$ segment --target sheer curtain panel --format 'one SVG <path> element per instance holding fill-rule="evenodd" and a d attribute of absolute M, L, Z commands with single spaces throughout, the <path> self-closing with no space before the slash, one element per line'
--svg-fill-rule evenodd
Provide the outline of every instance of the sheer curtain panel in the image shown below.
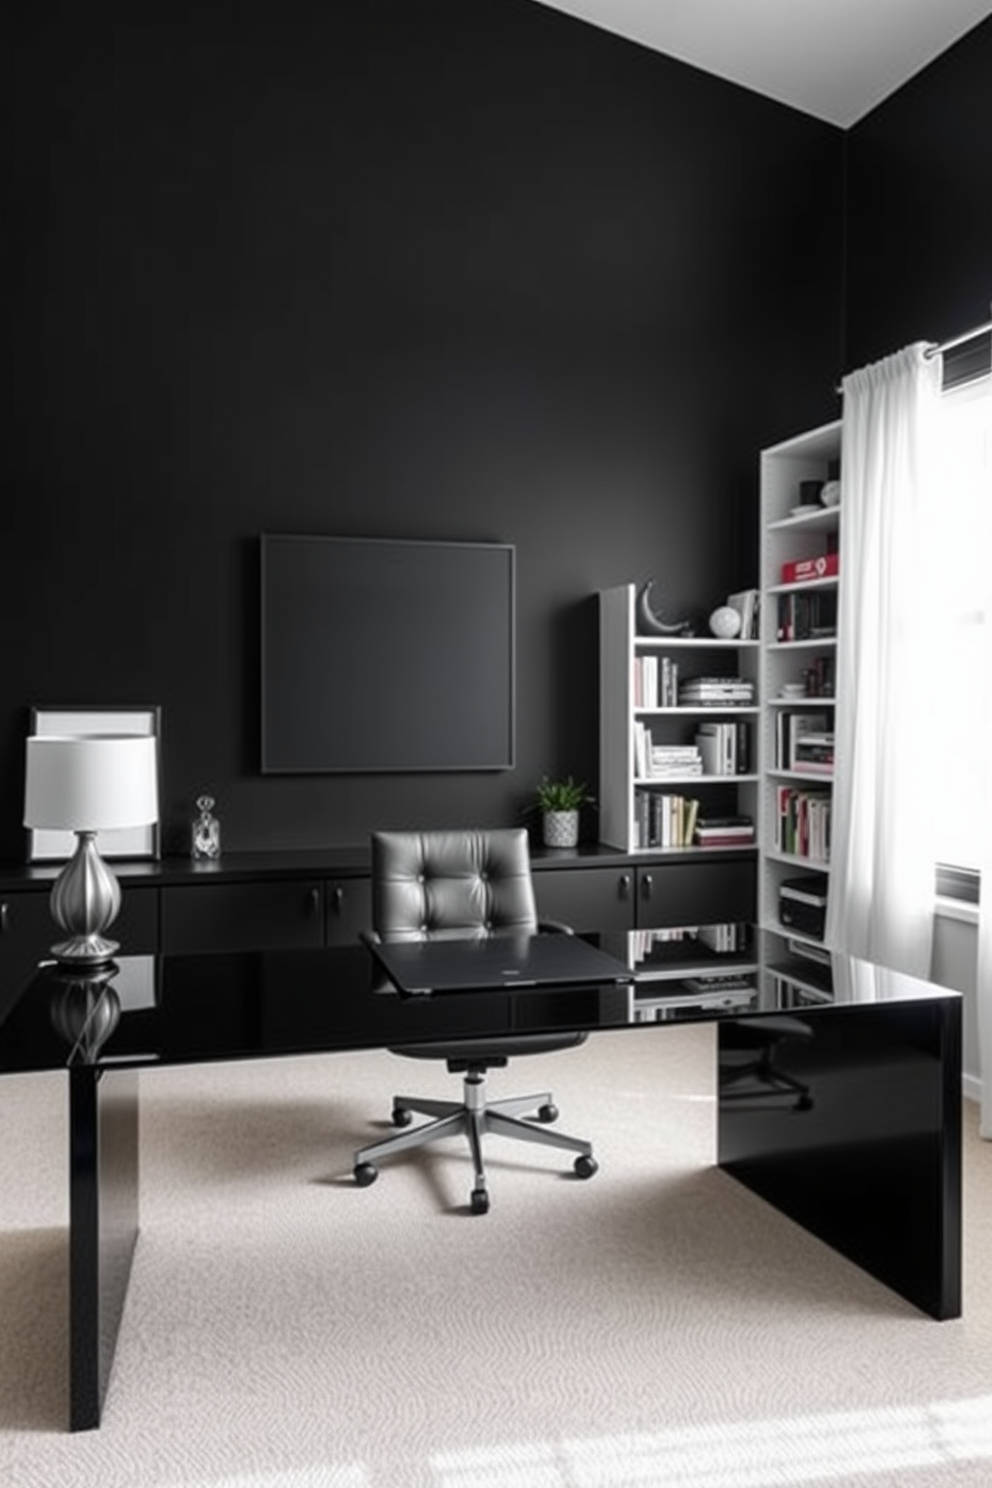
<path fill-rule="evenodd" d="M 933 477 L 933 437 L 940 398 L 941 363 L 920 343 L 845 377 L 842 425 L 842 507 L 837 672 L 836 761 L 826 940 L 834 947 L 914 976 L 930 975 L 935 891 L 934 815 L 941 805 L 933 771 L 930 721 L 939 702 L 939 669 L 932 624 L 928 626 L 928 535 L 938 520 L 939 488 Z"/>

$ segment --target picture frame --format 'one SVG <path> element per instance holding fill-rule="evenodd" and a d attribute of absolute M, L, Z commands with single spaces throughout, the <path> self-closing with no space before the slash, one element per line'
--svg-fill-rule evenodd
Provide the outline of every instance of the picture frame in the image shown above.
<path fill-rule="evenodd" d="M 129 734 L 154 737 L 157 742 L 157 769 L 161 770 L 161 708 L 157 705 L 78 706 L 38 705 L 30 710 L 30 736 L 61 736 L 82 737 L 95 734 Z M 96 838 L 99 853 L 103 858 L 158 859 L 161 854 L 160 824 L 156 823 L 144 826 L 101 831 Z M 29 862 L 64 861 L 71 857 L 77 843 L 73 832 L 44 828 L 29 828 L 27 854 Z"/>

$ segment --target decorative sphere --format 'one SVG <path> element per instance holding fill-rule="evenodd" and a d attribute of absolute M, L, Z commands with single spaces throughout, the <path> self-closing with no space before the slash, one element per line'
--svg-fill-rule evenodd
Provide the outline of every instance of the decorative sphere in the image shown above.
<path fill-rule="evenodd" d="M 730 606 L 721 606 L 714 610 L 709 618 L 709 626 L 714 636 L 720 639 L 732 639 L 738 635 L 741 627 L 741 617 L 738 611 Z"/>

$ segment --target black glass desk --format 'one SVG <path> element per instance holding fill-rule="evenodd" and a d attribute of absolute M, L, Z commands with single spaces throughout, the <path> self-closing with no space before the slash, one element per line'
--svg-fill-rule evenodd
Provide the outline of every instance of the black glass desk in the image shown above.
<path fill-rule="evenodd" d="M 757 956 L 748 937 L 727 949 L 704 930 L 598 937 L 603 948 L 626 958 L 636 980 L 626 985 L 527 988 L 403 998 L 386 984 L 365 947 L 195 956 L 124 958 L 87 978 L 44 963 L 14 999 L 0 1025 L 0 1072 L 66 1069 L 69 1093 L 70 1272 L 70 1428 L 98 1427 L 122 1315 L 139 1221 L 139 1073 L 166 1066 L 378 1048 L 505 1033 L 627 1029 L 644 1036 L 671 1023 L 703 1020 L 717 1024 L 718 1164 L 757 1194 L 935 1319 L 955 1318 L 961 1310 L 961 999 L 957 993 L 842 956 L 774 962 Z"/>

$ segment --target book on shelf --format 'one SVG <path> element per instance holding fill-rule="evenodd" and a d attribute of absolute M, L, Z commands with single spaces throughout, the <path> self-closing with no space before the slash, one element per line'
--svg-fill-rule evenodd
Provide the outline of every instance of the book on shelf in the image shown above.
<path fill-rule="evenodd" d="M 655 744 L 650 728 L 640 720 L 635 720 L 633 728 L 634 771 L 637 778 L 654 779 L 675 779 L 700 776 L 704 773 L 703 761 L 696 745 Z"/>
<path fill-rule="evenodd" d="M 673 707 L 677 705 L 679 668 L 677 661 L 667 655 L 662 657 L 659 704 L 663 707 Z"/>
<path fill-rule="evenodd" d="M 830 858 L 831 797 L 829 792 L 810 788 L 780 785 L 776 794 L 775 848 L 780 852 L 826 863 Z"/>
<path fill-rule="evenodd" d="M 834 733 L 817 733 L 811 732 L 794 739 L 792 769 L 797 772 L 804 772 L 831 775 L 834 767 Z"/>
<path fill-rule="evenodd" d="M 784 718 L 788 725 L 789 749 L 784 761 L 789 769 L 796 769 L 804 741 L 815 741 L 828 740 L 831 757 L 833 749 L 833 737 L 826 714 L 785 713 Z"/>
<path fill-rule="evenodd" d="M 742 640 L 757 639 L 759 634 L 759 608 L 760 592 L 756 589 L 748 589 L 727 595 L 726 605 L 737 611 L 741 618 L 741 627 L 738 638 Z"/>
<path fill-rule="evenodd" d="M 749 774 L 751 767 L 751 756 L 750 733 L 747 723 L 743 720 L 736 720 L 736 757 L 737 773 L 743 775 Z"/>
<path fill-rule="evenodd" d="M 633 701 L 636 708 L 651 709 L 671 707 L 677 705 L 678 693 L 678 663 L 668 656 L 651 653 L 634 657 L 633 680 Z"/>
<path fill-rule="evenodd" d="M 699 816 L 695 827 L 694 840 L 698 846 L 733 845 L 745 845 L 755 840 L 753 819 L 745 816 L 717 817 L 705 817 Z"/>
<path fill-rule="evenodd" d="M 705 722 L 698 726 L 695 741 L 702 759 L 704 774 L 724 776 L 747 773 L 749 768 L 750 744 L 748 728 L 743 720 L 726 720 L 718 722 Z"/>
<path fill-rule="evenodd" d="M 754 683 L 748 679 L 737 677 L 698 677 L 687 679 L 680 684 L 678 696 L 680 705 L 720 705 L 727 706 L 749 704 L 754 700 Z"/>
<path fill-rule="evenodd" d="M 837 592 L 832 588 L 806 592 L 795 592 L 778 595 L 778 613 L 776 637 L 779 642 L 788 642 L 800 640 L 834 638 L 837 631 Z"/>
<path fill-rule="evenodd" d="M 676 848 L 688 846 L 691 842 L 699 802 L 681 795 L 644 789 L 635 791 L 634 832 L 635 846 L 639 848 Z"/>
<path fill-rule="evenodd" d="M 832 744 L 831 720 L 825 712 L 797 712 L 784 708 L 777 714 L 775 722 L 775 769 L 796 769 L 797 749 L 800 740 L 810 738 L 821 738 L 829 735 Z"/>
<path fill-rule="evenodd" d="M 781 566 L 781 583 L 795 583 L 837 576 L 839 572 L 839 555 L 836 551 L 817 555 L 813 557 L 786 561 Z"/>
<path fill-rule="evenodd" d="M 635 656 L 633 672 L 633 703 L 636 708 L 651 708 L 657 706 L 655 677 L 656 673 L 656 659 L 653 655 Z"/>

